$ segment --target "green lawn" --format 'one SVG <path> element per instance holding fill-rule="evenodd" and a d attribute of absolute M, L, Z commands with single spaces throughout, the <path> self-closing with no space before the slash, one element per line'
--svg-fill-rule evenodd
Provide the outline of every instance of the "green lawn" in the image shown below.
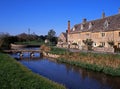
<path fill-rule="evenodd" d="M 0 54 L 0 89 L 65 89 L 65 87 L 45 78 L 39 75 L 35 74 L 22 65 L 14 59 L 12 58 L 8 55 L 1 53 Z"/>

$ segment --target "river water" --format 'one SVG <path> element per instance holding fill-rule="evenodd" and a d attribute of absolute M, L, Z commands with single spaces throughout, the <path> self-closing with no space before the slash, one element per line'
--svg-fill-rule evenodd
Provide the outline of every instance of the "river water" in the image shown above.
<path fill-rule="evenodd" d="M 51 80 L 59 83 L 64 85 L 69 89 L 120 89 L 120 77 L 113 77 L 103 74 L 104 73 L 94 72 L 89 70 L 83 69 L 79 67 L 72 66 L 68 64 L 58 62 L 54 60 L 46 58 L 40 58 L 40 55 L 36 53 L 34 57 L 32 58 L 29 57 L 29 53 L 27 54 L 23 54 L 25 55 L 21 58 L 17 55 L 19 54 L 12 54 L 12 57 L 16 58 L 18 61 L 29 69 L 36 73 L 41 75 Z"/>

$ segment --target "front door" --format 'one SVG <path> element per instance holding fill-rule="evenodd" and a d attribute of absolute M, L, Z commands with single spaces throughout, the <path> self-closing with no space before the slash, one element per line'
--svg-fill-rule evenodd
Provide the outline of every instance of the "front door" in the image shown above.
<path fill-rule="evenodd" d="M 118 48 L 120 48 L 120 43 L 118 43 Z"/>

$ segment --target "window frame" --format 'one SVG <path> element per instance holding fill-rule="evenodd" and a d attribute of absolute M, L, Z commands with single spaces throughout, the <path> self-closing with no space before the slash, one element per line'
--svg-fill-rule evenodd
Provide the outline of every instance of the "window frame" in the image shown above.
<path fill-rule="evenodd" d="M 105 37 L 105 32 L 102 32 L 101 35 L 101 37 Z"/>
<path fill-rule="evenodd" d="M 120 31 L 118 34 L 120 38 Z"/>
<path fill-rule="evenodd" d="M 104 28 L 108 28 L 109 24 L 107 20 L 104 22 Z"/>
<path fill-rule="evenodd" d="M 100 42 L 100 45 L 103 47 L 105 47 L 105 42 Z"/>

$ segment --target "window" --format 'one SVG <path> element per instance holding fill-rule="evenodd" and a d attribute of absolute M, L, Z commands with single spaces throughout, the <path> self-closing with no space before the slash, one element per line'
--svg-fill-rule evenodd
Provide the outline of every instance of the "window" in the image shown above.
<path fill-rule="evenodd" d="M 73 31 L 75 31 L 75 27 L 73 27 Z"/>
<path fill-rule="evenodd" d="M 104 37 L 105 35 L 105 33 L 101 33 L 101 36 Z"/>
<path fill-rule="evenodd" d="M 81 24 L 81 30 L 83 30 L 83 24 Z"/>
<path fill-rule="evenodd" d="M 96 42 L 95 43 L 94 41 L 93 46 L 96 47 Z"/>
<path fill-rule="evenodd" d="M 103 47 L 105 46 L 105 42 L 100 42 L 100 46 Z"/>
<path fill-rule="evenodd" d="M 118 43 L 118 48 L 120 48 L 120 43 Z"/>
<path fill-rule="evenodd" d="M 120 36 L 120 31 L 119 33 L 119 38 Z"/>
<path fill-rule="evenodd" d="M 104 23 L 104 28 L 107 28 L 108 27 L 110 23 L 108 23 L 107 19 Z"/>
<path fill-rule="evenodd" d="M 89 36 L 89 33 L 86 33 L 86 36 Z"/>
<path fill-rule="evenodd" d="M 85 24 L 81 24 L 81 30 L 83 30 L 85 26 Z"/>
<path fill-rule="evenodd" d="M 96 43 L 93 44 L 96 46 Z"/>

